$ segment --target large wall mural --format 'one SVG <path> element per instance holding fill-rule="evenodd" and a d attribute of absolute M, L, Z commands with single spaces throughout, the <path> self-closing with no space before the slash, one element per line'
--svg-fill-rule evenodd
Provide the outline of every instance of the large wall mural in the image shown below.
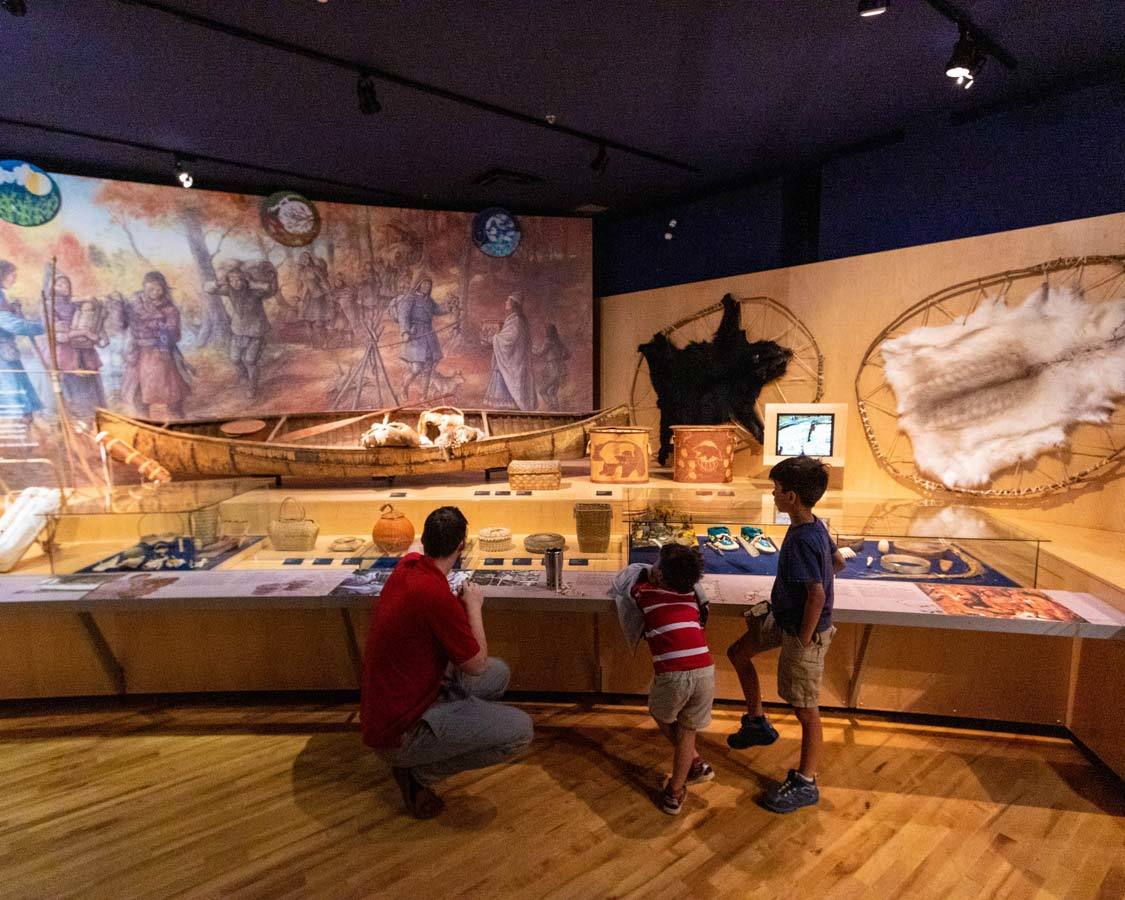
<path fill-rule="evenodd" d="M 0 221 L 0 311 L 10 329 L 0 347 L 8 370 L 21 365 L 26 372 L 11 376 L 9 404 L 16 415 L 51 417 L 55 402 L 45 364 L 45 338 L 31 336 L 44 316 L 40 295 L 49 288 L 51 258 L 58 258 L 54 284 L 58 359 L 64 400 L 72 416 L 89 419 L 97 406 L 154 418 L 191 419 L 335 409 L 371 409 L 437 400 L 464 407 L 582 410 L 592 405 L 592 304 L 590 223 L 580 219 L 520 217 L 518 249 L 509 256 L 487 255 L 473 241 L 473 214 L 315 203 L 316 229 L 297 195 L 273 195 L 269 209 L 259 197 L 55 175 L 62 204 L 53 220 L 31 228 Z M 301 247 L 303 232 L 316 238 Z"/>

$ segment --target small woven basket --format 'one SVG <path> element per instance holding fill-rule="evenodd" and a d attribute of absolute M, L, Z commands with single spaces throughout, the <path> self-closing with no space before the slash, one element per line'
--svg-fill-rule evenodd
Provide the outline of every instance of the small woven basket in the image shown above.
<path fill-rule="evenodd" d="M 502 552 L 513 549 L 512 534 L 510 529 L 502 527 L 481 528 L 478 534 L 478 549 L 482 552 L 489 553 Z"/>
<path fill-rule="evenodd" d="M 609 503 L 576 503 L 574 507 L 579 552 L 588 553 L 603 553 L 608 550 L 612 517 L 612 509 Z"/>
<path fill-rule="evenodd" d="M 283 500 L 277 518 L 269 522 L 268 531 L 273 549 L 288 551 L 308 551 L 314 549 L 319 530 L 318 524 L 313 520 L 306 517 L 304 509 L 296 499 L 289 497 Z"/>
<path fill-rule="evenodd" d="M 527 551 L 533 553 L 543 553 L 550 549 L 565 549 L 565 539 L 561 534 L 553 533 L 536 533 L 528 536 L 524 539 L 524 546 Z"/>
<path fill-rule="evenodd" d="M 561 488 L 561 468 L 559 460 L 514 460 L 508 464 L 508 479 L 511 487 L 518 490 L 556 490 Z"/>

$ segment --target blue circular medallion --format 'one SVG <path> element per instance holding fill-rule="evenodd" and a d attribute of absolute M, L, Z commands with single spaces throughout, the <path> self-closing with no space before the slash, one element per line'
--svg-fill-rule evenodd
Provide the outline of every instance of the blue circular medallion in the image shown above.
<path fill-rule="evenodd" d="M 19 226 L 34 226 L 44 224 L 55 217 L 61 205 L 61 195 L 58 185 L 49 174 L 33 164 L 17 160 L 2 160 L 0 164 L 0 219 Z"/>
<path fill-rule="evenodd" d="M 503 208 L 493 207 L 479 212 L 473 220 L 472 235 L 474 243 L 485 254 L 494 257 L 505 257 L 514 253 L 520 241 L 521 234 L 518 222 L 514 216 Z"/>

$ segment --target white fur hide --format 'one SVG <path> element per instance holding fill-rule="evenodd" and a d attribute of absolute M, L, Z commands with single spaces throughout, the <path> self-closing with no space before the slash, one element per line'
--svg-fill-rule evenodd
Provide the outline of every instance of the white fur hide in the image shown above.
<path fill-rule="evenodd" d="M 422 445 L 422 440 L 416 431 L 408 425 L 398 422 L 375 423 L 360 437 L 360 442 L 363 447 L 370 449 L 381 447 L 418 447 Z"/>
<path fill-rule="evenodd" d="M 59 510 L 61 494 L 58 489 L 38 487 L 28 487 L 5 509 L 0 521 L 0 572 L 9 572 L 22 557 L 46 524 L 46 514 Z"/>
<path fill-rule="evenodd" d="M 1125 299 L 1091 303 L 1069 290 L 1039 289 L 1018 306 L 1007 307 L 1000 299 L 986 298 L 973 313 L 942 326 L 922 327 L 882 344 L 886 378 L 896 396 L 900 427 L 910 438 L 918 467 L 951 488 L 977 488 L 988 484 L 993 475 L 1019 462 L 1032 463 L 1042 452 L 1066 446 L 1067 430 L 1079 423 L 1108 422 L 1118 399 L 1125 395 Z"/>

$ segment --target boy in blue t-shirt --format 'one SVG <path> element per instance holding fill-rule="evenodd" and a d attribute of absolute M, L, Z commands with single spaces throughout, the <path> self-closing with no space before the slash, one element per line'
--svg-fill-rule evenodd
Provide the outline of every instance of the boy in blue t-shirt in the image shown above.
<path fill-rule="evenodd" d="M 823 741 L 818 702 L 826 652 L 836 630 L 831 621 L 834 596 L 834 575 L 846 565 L 822 522 L 811 511 L 827 489 L 828 469 L 816 458 L 802 456 L 785 459 L 773 467 L 768 475 L 774 483 L 773 495 L 777 509 L 789 515 L 791 523 L 779 552 L 778 569 L 769 603 L 759 603 L 746 614 L 747 632 L 726 651 L 738 675 L 748 708 L 738 731 L 728 736 L 728 745 L 736 749 L 772 744 L 779 735 L 764 715 L 759 680 L 752 659 L 757 654 L 780 646 L 777 683 L 780 696 L 792 706 L 803 730 L 799 768 L 790 770 L 785 781 L 759 799 L 767 809 L 783 814 L 819 802 L 816 774 Z"/>

